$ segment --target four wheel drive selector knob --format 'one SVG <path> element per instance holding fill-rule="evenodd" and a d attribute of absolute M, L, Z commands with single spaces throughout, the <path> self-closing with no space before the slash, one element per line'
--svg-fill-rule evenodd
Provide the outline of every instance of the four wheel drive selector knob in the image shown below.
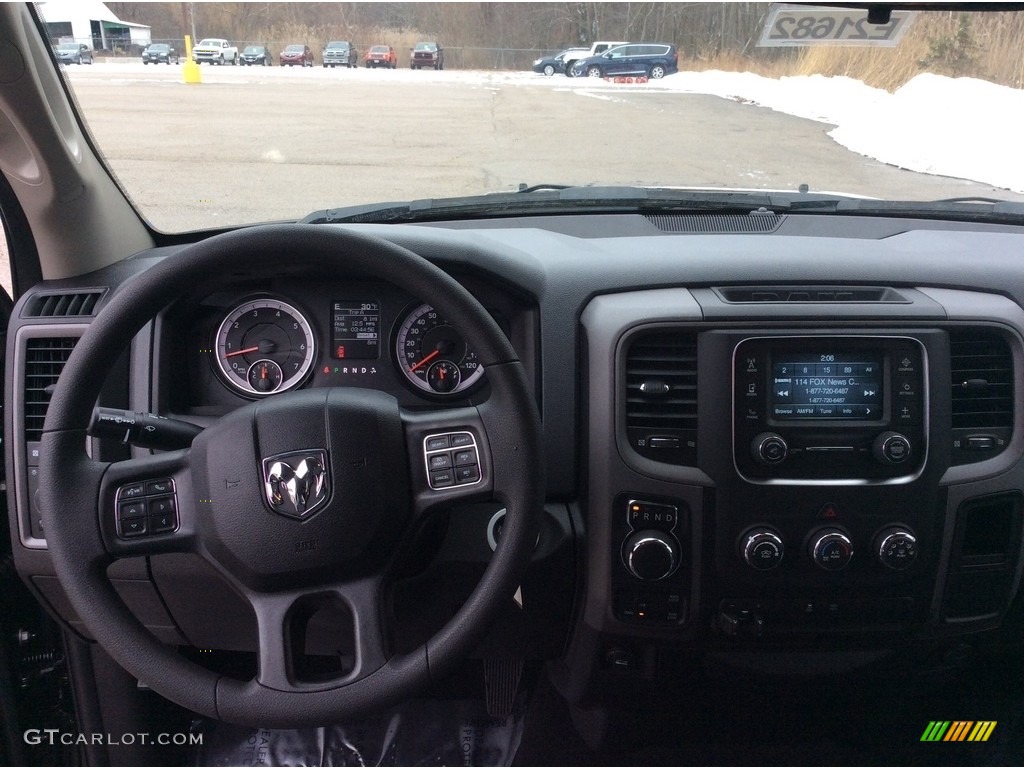
<path fill-rule="evenodd" d="M 635 577 L 644 581 L 657 581 L 668 577 L 674 572 L 679 563 L 678 545 L 673 535 L 652 529 L 636 531 L 629 536 L 624 543 L 622 553 L 624 562 L 627 568 Z"/>
<path fill-rule="evenodd" d="M 774 530 L 764 527 L 760 527 L 749 530 L 741 538 L 740 545 L 742 558 L 752 568 L 763 571 L 770 570 L 778 566 L 782 561 L 785 549 L 782 539 Z"/>

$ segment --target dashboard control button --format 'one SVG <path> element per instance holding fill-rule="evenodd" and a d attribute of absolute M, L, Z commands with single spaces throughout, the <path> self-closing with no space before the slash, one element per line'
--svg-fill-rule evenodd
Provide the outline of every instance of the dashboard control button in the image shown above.
<path fill-rule="evenodd" d="M 744 560 L 749 566 L 755 569 L 764 571 L 773 569 L 781 563 L 784 555 L 784 546 L 781 538 L 774 530 L 767 528 L 755 528 L 744 534 L 741 538 L 741 553 Z"/>
<path fill-rule="evenodd" d="M 911 455 L 911 444 L 905 436 L 896 432 L 888 431 L 878 435 L 873 444 L 873 453 L 876 459 L 882 463 L 892 465 L 904 463 Z"/>
<path fill-rule="evenodd" d="M 433 472 L 430 473 L 430 487 L 436 489 L 450 486 L 455 483 L 455 479 L 453 471 L 449 469 Z"/>
<path fill-rule="evenodd" d="M 894 570 L 902 570 L 908 568 L 916 559 L 918 552 L 917 540 L 911 531 L 900 526 L 891 526 L 878 533 L 874 540 L 874 551 L 879 561 L 884 565 Z"/>
<path fill-rule="evenodd" d="M 470 449 L 468 450 L 455 451 L 453 461 L 456 466 L 460 466 L 470 464 L 477 464 L 477 458 L 475 450 Z"/>
<path fill-rule="evenodd" d="M 634 533 L 626 539 L 623 548 L 623 559 L 627 568 L 635 577 L 644 581 L 657 581 L 668 577 L 674 572 L 678 564 L 677 543 L 672 535 L 656 530 L 641 530 Z"/>
<path fill-rule="evenodd" d="M 456 484 L 465 484 L 478 481 L 480 478 L 479 468 L 475 465 L 458 467 L 455 470 Z"/>
<path fill-rule="evenodd" d="M 847 566 L 852 558 L 854 550 L 851 541 L 847 535 L 838 529 L 822 529 L 811 536 L 809 553 L 813 561 L 821 568 L 828 571 L 836 571 L 841 570 Z"/>
<path fill-rule="evenodd" d="M 448 468 L 452 466 L 452 461 L 450 453 L 444 452 L 446 453 L 441 453 L 430 455 L 428 459 L 430 470 L 438 470 Z"/>
<path fill-rule="evenodd" d="M 752 451 L 754 459 L 760 463 L 768 465 L 778 464 L 785 460 L 788 454 L 788 446 L 786 442 L 780 435 L 773 433 L 763 433 L 756 436 L 752 443 Z"/>

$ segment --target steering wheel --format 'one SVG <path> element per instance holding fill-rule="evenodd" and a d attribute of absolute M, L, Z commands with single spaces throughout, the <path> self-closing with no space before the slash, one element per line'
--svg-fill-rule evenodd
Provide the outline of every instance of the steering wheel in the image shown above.
<path fill-rule="evenodd" d="M 510 343 L 484 308 L 454 279 L 415 253 L 377 237 L 329 225 L 287 224 L 249 228 L 211 237 L 155 264 L 122 286 L 84 333 L 62 372 L 48 408 L 41 445 L 40 503 L 46 512 L 48 547 L 66 595 L 94 637 L 121 666 L 160 694 L 197 713 L 249 726 L 291 727 L 326 723 L 391 705 L 442 676 L 471 651 L 498 610 L 512 597 L 532 553 L 543 495 L 539 417 L 522 367 Z M 403 409 L 391 395 L 366 389 L 312 388 L 274 395 L 236 409 L 203 431 L 187 449 L 116 462 L 93 461 L 86 453 L 86 429 L 107 371 L 156 312 L 198 285 L 232 274 L 278 273 L 283 263 L 323 279 L 372 276 L 429 301 L 458 327 L 485 367 L 491 395 L 481 406 L 418 411 Z M 190 551 L 209 561 L 252 606 L 258 630 L 258 662 L 255 677 L 245 682 L 210 672 L 155 639 L 119 598 L 105 572 L 113 559 Z M 497 500 L 508 510 L 499 545 L 469 600 L 431 639 L 410 653 L 392 652 L 385 596 L 404 534 L 435 510 L 468 500 Z M 330 679 L 300 679 L 301 617 L 327 601 L 341 601 L 353 615 L 355 658 L 352 667 Z M 476 451 L 478 472 L 466 482 L 434 488 L 425 452 L 447 445 Z M 157 518 L 150 506 L 143 536 L 132 521 L 150 491 L 162 494 Z"/>

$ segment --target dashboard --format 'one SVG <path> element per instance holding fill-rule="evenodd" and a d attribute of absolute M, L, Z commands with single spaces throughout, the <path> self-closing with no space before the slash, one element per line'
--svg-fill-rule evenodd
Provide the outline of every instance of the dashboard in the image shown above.
<path fill-rule="evenodd" d="M 772 232 L 737 231 L 731 217 L 652 217 L 624 214 L 540 217 L 361 228 L 419 253 L 455 277 L 491 312 L 524 363 L 543 422 L 547 503 L 521 609 L 486 641 L 491 652 L 516 647 L 558 666 L 558 684 L 571 701 L 604 704 L 627 694 L 621 684 L 655 687 L 684 658 L 710 658 L 727 667 L 768 675 L 782 663 L 814 675 L 976 643 L 1008 622 L 1021 577 L 1024 428 L 1019 381 L 1024 367 L 1024 231 L 1010 226 L 824 215 L 784 216 Z M 488 400 L 486 374 L 455 328 L 422 297 L 360 275 L 246 274 L 241 254 L 239 273 L 194 290 L 158 315 L 126 352 L 99 404 L 207 424 L 254 400 L 301 387 L 366 387 L 390 393 L 406 409 L 459 407 Z M 45 547 L 46 512 L 34 508 L 34 462 L 45 396 L 75 340 L 106 300 L 157 259 L 174 258 L 179 246 L 166 246 L 76 280 L 40 284 L 19 303 L 8 339 L 7 446 L 17 567 L 59 617 L 85 633 L 57 586 Z M 155 633 L 172 643 L 251 650 L 250 621 L 208 567 L 168 554 L 144 563 L 124 561 L 112 576 L 123 598 Z M 422 562 L 409 563 L 410 582 L 458 573 L 454 597 L 469 592 L 494 543 L 497 508 L 453 510 L 447 530 L 424 532 Z M 95 455 L 121 458 L 143 449 L 97 440 Z M 45 309 L 61 305 L 91 305 L 76 315 Z M 967 256 L 979 265 L 964 276 Z M 405 603 L 415 614 L 415 590 Z"/>

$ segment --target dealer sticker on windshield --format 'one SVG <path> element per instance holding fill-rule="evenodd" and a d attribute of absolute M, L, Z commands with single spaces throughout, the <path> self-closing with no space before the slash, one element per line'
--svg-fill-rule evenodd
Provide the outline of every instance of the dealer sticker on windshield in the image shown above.
<path fill-rule="evenodd" d="M 893 11 L 886 23 L 872 23 L 868 18 L 868 10 L 849 8 L 820 8 L 801 6 L 776 5 L 770 9 L 758 45 L 762 47 L 782 47 L 820 45 L 870 46 L 894 46 L 899 43 L 913 19 L 913 12 Z"/>

